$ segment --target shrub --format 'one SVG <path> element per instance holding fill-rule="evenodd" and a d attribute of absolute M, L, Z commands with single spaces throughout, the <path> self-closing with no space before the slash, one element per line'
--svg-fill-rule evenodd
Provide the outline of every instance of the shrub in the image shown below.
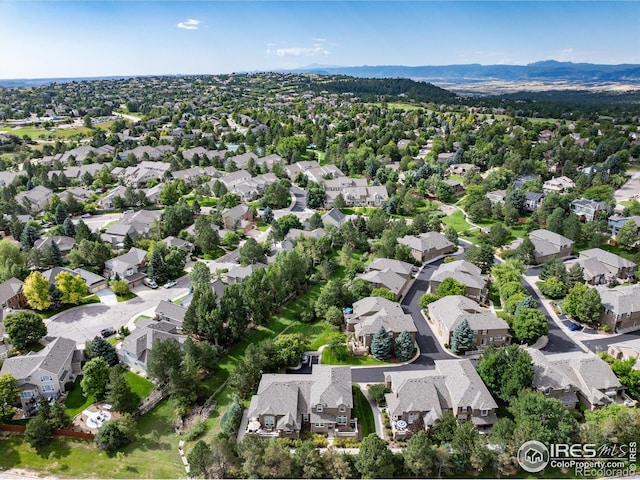
<path fill-rule="evenodd" d="M 440 298 L 436 295 L 431 293 L 425 293 L 420 297 L 419 301 L 419 305 L 422 309 L 426 309 L 429 304 L 438 300 Z"/>
<path fill-rule="evenodd" d="M 324 436 L 320 434 L 314 434 L 312 439 L 313 443 L 316 448 L 322 448 L 327 446 L 328 444 L 328 439 Z"/>
<path fill-rule="evenodd" d="M 369 397 L 377 402 L 378 405 L 384 403 L 385 399 L 385 394 L 390 393 L 390 389 L 386 385 L 382 383 L 378 383 L 376 384 L 372 384 L 367 387 L 368 391 Z"/>
<path fill-rule="evenodd" d="M 111 288 L 114 294 L 120 296 L 125 296 L 129 294 L 130 293 L 130 289 L 126 281 L 120 279 L 112 282 Z"/>
<path fill-rule="evenodd" d="M 600 328 L 603 332 L 608 333 L 612 330 L 608 324 L 602 324 Z"/>
<path fill-rule="evenodd" d="M 196 439 L 205 432 L 206 428 L 206 421 L 203 419 L 197 419 L 191 426 L 185 436 L 185 440 L 192 441 Z"/>

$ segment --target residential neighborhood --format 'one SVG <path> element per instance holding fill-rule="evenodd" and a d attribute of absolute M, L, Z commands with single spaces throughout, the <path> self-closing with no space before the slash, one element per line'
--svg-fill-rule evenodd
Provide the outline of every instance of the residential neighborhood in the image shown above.
<path fill-rule="evenodd" d="M 428 83 L 410 81 L 415 90 L 404 92 L 404 79 L 379 80 L 297 73 L 247 74 L 132 78 L 53 83 L 31 89 L 0 89 L 0 430 L 0 459 L 39 452 L 49 461 L 60 448 L 54 467 L 32 467 L 44 474 L 64 478 L 68 455 L 88 455 L 115 477 L 200 478 L 325 478 L 513 476 L 522 473 L 517 454 L 523 440 L 542 438 L 547 443 L 601 443 L 612 439 L 611 425 L 631 424 L 629 438 L 637 440 L 639 386 L 640 280 L 640 203 L 634 195 L 619 198 L 640 168 L 638 115 L 564 114 L 554 102 L 540 104 L 543 114 L 464 99 Z M 369 471 L 363 461 L 387 456 L 390 470 Z M 105 473 L 83 466 L 68 476 L 98 478 Z M 376 93 L 388 82 L 395 94 Z M 534 429 L 545 414 L 554 420 Z"/>

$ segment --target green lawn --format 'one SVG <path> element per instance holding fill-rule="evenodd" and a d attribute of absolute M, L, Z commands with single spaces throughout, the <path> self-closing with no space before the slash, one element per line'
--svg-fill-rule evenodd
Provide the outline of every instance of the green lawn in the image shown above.
<path fill-rule="evenodd" d="M 448 226 L 452 226 L 457 232 L 466 231 L 472 226 L 465 220 L 463 213 L 459 210 L 457 210 L 451 214 L 447 216 L 442 218 L 443 223 Z"/>
<path fill-rule="evenodd" d="M 390 365 L 389 362 L 382 361 L 377 359 L 371 355 L 363 356 L 350 356 L 346 359 L 337 359 L 328 349 L 324 349 L 322 353 L 322 363 L 332 365 L 340 365 L 363 366 L 386 365 Z"/>
<path fill-rule="evenodd" d="M 64 404 L 66 413 L 72 418 L 73 418 L 95 402 L 94 398 L 93 396 L 85 397 L 82 390 L 80 383 L 82 376 L 78 376 L 75 381 L 75 387 L 69 392 Z"/>
<path fill-rule="evenodd" d="M 354 407 L 354 411 L 353 415 L 358 419 L 358 425 L 363 439 L 371 433 L 376 433 L 375 427 L 374 414 L 368 401 L 360 389 L 358 385 L 353 385 L 352 388 Z"/>
<path fill-rule="evenodd" d="M 265 231 L 270 227 L 270 225 L 265 223 L 262 221 L 258 221 L 256 228 L 260 231 L 264 232 Z"/>
<path fill-rule="evenodd" d="M 287 334 L 301 333 L 306 337 L 309 343 L 309 350 L 314 351 L 318 349 L 319 347 L 328 343 L 333 335 L 339 330 L 325 321 L 317 321 L 312 323 L 307 323 L 297 322 L 287 330 Z"/>
<path fill-rule="evenodd" d="M 32 139 L 49 138 L 65 139 L 78 135 L 84 137 L 89 137 L 92 135 L 91 130 L 85 127 L 81 127 L 65 129 L 56 129 L 54 132 L 43 128 L 31 127 L 19 127 L 17 128 L 3 128 L 0 133 L 7 133 L 18 136 L 21 138 L 26 135 Z M 99 124 L 103 126 L 107 124 Z"/>
<path fill-rule="evenodd" d="M 137 394 L 141 399 L 146 398 L 154 388 L 154 384 L 145 378 L 130 371 L 125 372 L 125 379 L 131 388 L 133 392 Z"/>
<path fill-rule="evenodd" d="M 179 437 L 173 432 L 174 413 L 169 403 L 165 401 L 138 421 L 138 438 L 131 444 L 115 454 L 111 455 L 95 447 L 94 442 L 68 439 L 55 439 L 46 447 L 39 451 L 35 451 L 24 441 L 22 435 L 13 434 L 6 437 L 0 443 L 0 464 L 4 468 L 21 468 L 38 471 L 49 476 L 77 478 L 185 478 L 185 471 L 177 452 Z"/>
<path fill-rule="evenodd" d="M 117 301 L 120 302 L 125 302 L 132 299 L 137 297 L 136 293 L 130 292 L 128 294 L 120 296 L 121 295 L 116 295 Z"/>

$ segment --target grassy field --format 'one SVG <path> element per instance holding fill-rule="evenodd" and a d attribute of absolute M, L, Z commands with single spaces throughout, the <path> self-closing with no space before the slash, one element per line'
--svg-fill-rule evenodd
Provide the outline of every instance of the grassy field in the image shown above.
<path fill-rule="evenodd" d="M 339 330 L 325 321 L 317 321 L 309 324 L 305 323 L 297 322 L 287 329 L 287 334 L 301 333 L 306 337 L 309 343 L 309 350 L 315 351 L 320 347 L 328 343 L 333 335 Z"/>
<path fill-rule="evenodd" d="M 332 365 L 340 365 L 363 366 L 390 365 L 390 362 L 381 361 L 370 355 L 364 356 L 350 356 L 346 359 L 337 359 L 328 349 L 324 349 L 322 353 L 322 363 Z"/>
<path fill-rule="evenodd" d="M 37 471 L 50 476 L 76 478 L 185 478 L 185 472 L 177 452 L 179 437 L 173 431 L 174 414 L 170 404 L 165 401 L 138 421 L 138 437 L 133 443 L 112 455 L 96 448 L 93 442 L 67 439 L 55 439 L 46 447 L 37 451 L 24 442 L 22 435 L 13 434 L 4 438 L 0 445 L 0 468 L 22 468 Z"/>
<path fill-rule="evenodd" d="M 352 389 L 354 405 L 354 411 L 353 415 L 358 418 L 359 426 L 363 439 L 364 438 L 371 433 L 376 433 L 373 412 L 369 403 L 364 395 L 358 386 L 354 385 Z"/>
<path fill-rule="evenodd" d="M 125 379 L 131 388 L 133 392 L 137 394 L 141 399 L 146 398 L 150 394 L 154 387 L 153 383 L 146 379 L 128 370 L 125 374 Z"/>
<path fill-rule="evenodd" d="M 472 226 L 465 220 L 464 215 L 460 210 L 457 210 L 451 214 L 447 216 L 442 218 L 443 223 L 448 226 L 452 226 L 457 232 L 466 231 Z"/>
<path fill-rule="evenodd" d="M 428 111 L 423 105 L 417 105 L 405 103 L 393 102 L 387 102 L 387 108 L 389 109 L 408 110 L 406 111 L 421 109 Z M 376 106 L 381 108 L 383 104 L 379 102 L 375 102 L 370 104 L 371 105 Z"/>

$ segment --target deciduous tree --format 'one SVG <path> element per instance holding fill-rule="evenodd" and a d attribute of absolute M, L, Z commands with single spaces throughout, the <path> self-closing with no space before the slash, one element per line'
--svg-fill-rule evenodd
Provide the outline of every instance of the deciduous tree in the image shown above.
<path fill-rule="evenodd" d="M 81 381 L 81 386 L 85 396 L 94 395 L 97 400 L 102 400 L 105 396 L 109 382 L 109 377 L 111 368 L 107 362 L 101 357 L 95 357 L 88 361 L 83 368 L 83 377 Z"/>
<path fill-rule="evenodd" d="M 18 350 L 22 350 L 38 341 L 47 334 L 47 329 L 42 319 L 35 313 L 27 311 L 22 311 L 5 316 L 4 325 L 5 331 L 8 335 L 10 343 Z"/>

